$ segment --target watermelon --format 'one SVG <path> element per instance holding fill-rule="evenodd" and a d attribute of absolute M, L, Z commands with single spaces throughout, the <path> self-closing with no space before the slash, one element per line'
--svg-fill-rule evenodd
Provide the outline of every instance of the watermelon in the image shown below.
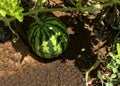
<path fill-rule="evenodd" d="M 41 17 L 40 17 L 38 21 L 34 21 L 30 26 L 27 32 L 27 34 L 28 42 L 33 51 L 39 56 L 43 58 L 49 58 L 47 59 L 57 57 L 61 54 L 63 53 L 63 52 L 66 48 L 68 44 L 69 38 L 68 33 L 67 35 L 66 27 L 58 18 L 54 17 L 51 17 L 43 16 Z"/>

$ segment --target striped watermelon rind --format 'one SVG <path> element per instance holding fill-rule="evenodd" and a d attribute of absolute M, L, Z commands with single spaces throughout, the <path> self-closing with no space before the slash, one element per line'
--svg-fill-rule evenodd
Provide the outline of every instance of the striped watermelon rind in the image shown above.
<path fill-rule="evenodd" d="M 37 55 L 44 58 L 51 58 L 56 57 L 63 53 L 64 50 L 65 52 L 66 47 L 67 47 L 69 39 L 69 37 L 67 33 L 66 27 L 60 20 L 55 17 L 51 17 L 43 16 L 39 18 L 39 21 L 36 21 L 31 24 L 27 33 L 28 41 L 30 45 L 30 46 Z"/>

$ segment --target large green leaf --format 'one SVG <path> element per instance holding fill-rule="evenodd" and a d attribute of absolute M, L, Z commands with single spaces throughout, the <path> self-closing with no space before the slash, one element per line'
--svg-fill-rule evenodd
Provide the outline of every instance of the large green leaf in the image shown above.
<path fill-rule="evenodd" d="M 20 7 L 21 0 L 0 0 L 0 14 L 1 16 L 6 17 L 6 15 L 10 15 L 9 16 L 17 18 L 21 23 L 23 20 L 23 12 L 22 14 L 23 9 L 24 8 Z"/>

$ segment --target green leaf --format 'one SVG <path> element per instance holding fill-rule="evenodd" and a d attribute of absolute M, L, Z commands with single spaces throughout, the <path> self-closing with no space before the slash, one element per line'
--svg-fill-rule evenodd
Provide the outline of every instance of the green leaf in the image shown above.
<path fill-rule="evenodd" d="M 115 67 L 116 68 L 113 67 L 112 69 L 113 73 L 117 73 L 118 71 L 119 70 Z"/>
<path fill-rule="evenodd" d="M 22 11 L 25 10 L 21 7 L 20 6 L 21 0 L 0 0 L 0 12 L 1 16 L 6 17 L 6 15 L 8 15 L 12 17 L 14 17 L 20 21 L 21 23 L 23 20 L 23 15 Z"/>
<path fill-rule="evenodd" d="M 117 59 L 116 57 L 116 63 L 120 65 L 120 56 L 118 55 L 116 55 Z"/>
<path fill-rule="evenodd" d="M 111 52 L 110 51 L 109 56 L 113 58 L 111 59 L 115 59 L 115 55 Z"/>
<path fill-rule="evenodd" d="M 102 75 L 100 71 L 98 71 L 97 77 L 100 79 L 102 79 Z"/>
<path fill-rule="evenodd" d="M 16 9 L 13 14 L 12 12 L 11 15 L 15 17 L 21 22 L 23 21 L 23 12 L 22 14 L 23 8 L 16 8 Z"/>
<path fill-rule="evenodd" d="M 113 86 L 113 84 L 111 83 L 105 83 L 105 86 Z"/>
<path fill-rule="evenodd" d="M 120 73 L 117 73 L 118 78 L 120 79 Z"/>
<path fill-rule="evenodd" d="M 16 17 L 19 21 L 20 22 L 24 21 L 23 20 L 23 14 L 20 14 L 16 15 Z"/>
<path fill-rule="evenodd" d="M 43 4 L 47 2 L 47 0 L 42 0 L 42 2 Z"/>
<path fill-rule="evenodd" d="M 117 50 L 119 56 L 120 54 L 120 43 L 117 43 Z"/>
<path fill-rule="evenodd" d="M 97 4 L 99 3 L 93 5 L 96 9 L 100 10 L 104 8 L 103 7 L 102 4 Z"/>
<path fill-rule="evenodd" d="M 116 78 L 117 76 L 117 75 L 113 73 L 110 77 L 112 78 Z"/>
<path fill-rule="evenodd" d="M 7 12 L 6 10 L 2 9 L 0 9 L 0 13 L 4 18 L 6 16 Z"/>

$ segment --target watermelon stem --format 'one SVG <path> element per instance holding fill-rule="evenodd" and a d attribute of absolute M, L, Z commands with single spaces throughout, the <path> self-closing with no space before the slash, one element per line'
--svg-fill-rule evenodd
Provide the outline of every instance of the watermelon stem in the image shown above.
<path fill-rule="evenodd" d="M 33 10 L 23 14 L 25 15 L 23 16 L 31 15 L 29 14 L 34 14 L 40 12 L 45 12 L 58 11 L 79 11 L 79 8 L 38 8 L 40 9 Z"/>
<path fill-rule="evenodd" d="M 17 37 L 13 37 L 12 41 L 15 43 L 16 43 L 16 42 L 19 38 L 19 36 L 12 28 L 9 21 L 8 23 L 7 21 L 7 24 L 12 33 Z"/>
<path fill-rule="evenodd" d="M 79 9 L 77 8 L 38 8 L 40 9 L 35 9 L 30 11 L 23 14 L 24 16 L 28 16 L 28 15 L 37 13 L 41 12 L 45 12 L 58 11 L 79 11 Z M 11 17 L 13 18 L 11 18 L 6 19 L 10 22 L 15 20 L 17 18 Z M 0 20 L 4 21 L 3 20 L 0 15 Z"/>
<path fill-rule="evenodd" d="M 36 20 L 38 24 L 43 25 L 43 22 L 39 20 L 38 13 L 34 14 Z"/>
<path fill-rule="evenodd" d="M 14 31 L 10 24 L 11 21 L 9 21 L 11 20 L 6 17 L 4 17 L 0 16 L 0 20 L 4 21 L 5 23 L 5 25 L 6 23 L 12 33 L 14 34 L 14 36 L 12 40 L 14 43 L 19 39 L 19 35 Z"/>

